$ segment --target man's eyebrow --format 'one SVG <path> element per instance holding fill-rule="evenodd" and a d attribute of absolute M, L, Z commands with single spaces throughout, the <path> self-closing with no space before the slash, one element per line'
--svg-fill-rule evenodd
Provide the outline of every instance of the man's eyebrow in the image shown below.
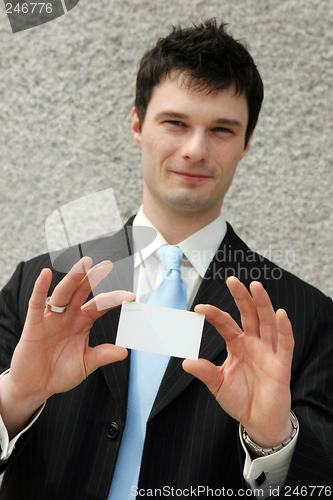
<path fill-rule="evenodd" d="M 222 125 L 226 125 L 240 127 L 238 128 L 243 129 L 243 124 L 237 120 L 230 119 L 226 118 L 218 118 L 215 123 Z"/>
<path fill-rule="evenodd" d="M 170 118 L 187 119 L 189 118 L 187 114 L 171 110 L 166 110 L 158 112 L 155 116 L 155 119 Z"/>
<path fill-rule="evenodd" d="M 155 116 L 155 120 L 171 118 L 174 119 L 185 120 L 189 118 L 190 117 L 186 114 L 171 110 L 166 110 L 158 112 Z M 214 124 L 218 125 L 222 125 L 235 126 L 241 129 L 244 129 L 243 125 L 240 121 L 227 118 L 219 118 L 214 121 Z"/>

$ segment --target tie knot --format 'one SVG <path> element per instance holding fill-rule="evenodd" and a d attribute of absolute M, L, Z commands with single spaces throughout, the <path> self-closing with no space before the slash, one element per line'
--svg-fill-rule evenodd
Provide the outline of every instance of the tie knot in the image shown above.
<path fill-rule="evenodd" d="M 156 252 L 157 257 L 163 265 L 166 271 L 173 270 L 180 271 L 180 265 L 183 254 L 182 250 L 176 246 L 166 245 L 162 245 Z"/>

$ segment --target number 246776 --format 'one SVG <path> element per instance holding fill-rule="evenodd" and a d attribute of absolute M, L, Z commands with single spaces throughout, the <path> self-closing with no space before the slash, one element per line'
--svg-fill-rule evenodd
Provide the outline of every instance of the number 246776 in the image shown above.
<path fill-rule="evenodd" d="M 52 11 L 52 4 L 50 3 L 36 3 L 30 2 L 32 3 L 24 3 L 21 5 L 18 3 L 13 7 L 14 4 L 10 3 L 6 3 L 6 14 L 19 13 L 25 14 L 30 13 L 42 13 L 44 8 L 44 12 L 49 13 L 53 12 Z"/>

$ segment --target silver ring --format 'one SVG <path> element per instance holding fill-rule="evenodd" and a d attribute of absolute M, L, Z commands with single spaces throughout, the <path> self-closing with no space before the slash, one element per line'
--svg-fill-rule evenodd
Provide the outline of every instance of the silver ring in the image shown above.
<path fill-rule="evenodd" d="M 52 312 L 61 313 L 65 312 L 68 306 L 68 304 L 65 306 L 57 306 L 53 305 L 50 301 L 51 297 L 47 297 L 45 304 L 45 307 L 49 306 Z"/>

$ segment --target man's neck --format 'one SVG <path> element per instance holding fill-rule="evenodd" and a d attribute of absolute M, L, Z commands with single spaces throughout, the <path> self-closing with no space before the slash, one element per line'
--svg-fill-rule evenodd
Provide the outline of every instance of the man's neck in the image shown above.
<path fill-rule="evenodd" d="M 155 207 L 153 211 L 143 203 L 143 210 L 144 214 L 148 219 L 159 231 L 170 245 L 176 245 L 204 227 L 213 221 L 220 215 L 220 211 L 204 213 L 174 211 L 171 209 L 163 209 L 159 207 Z"/>

